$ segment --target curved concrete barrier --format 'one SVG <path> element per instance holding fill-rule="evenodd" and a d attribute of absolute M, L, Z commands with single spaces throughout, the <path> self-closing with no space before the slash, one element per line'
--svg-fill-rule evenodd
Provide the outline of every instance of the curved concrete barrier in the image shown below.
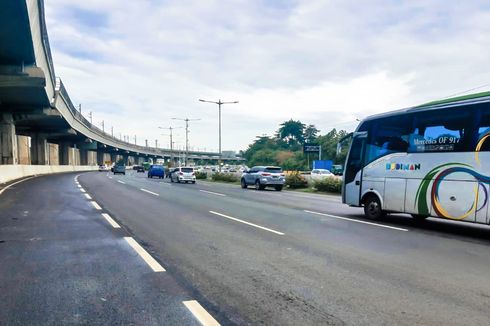
<path fill-rule="evenodd" d="M 8 182 L 17 179 L 30 176 L 68 172 L 83 171 L 93 171 L 98 170 L 98 166 L 83 166 L 61 165 L 0 165 L 0 184 Z"/>

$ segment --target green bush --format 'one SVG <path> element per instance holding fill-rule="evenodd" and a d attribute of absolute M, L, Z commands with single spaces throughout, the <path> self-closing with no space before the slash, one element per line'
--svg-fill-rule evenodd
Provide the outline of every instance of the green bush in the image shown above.
<path fill-rule="evenodd" d="M 342 184 L 342 180 L 338 178 L 332 177 L 328 177 L 320 180 L 315 180 L 313 183 L 313 188 L 319 191 L 323 192 L 340 193 L 341 191 Z"/>
<path fill-rule="evenodd" d="M 207 179 L 207 174 L 206 172 L 202 172 L 196 171 L 195 173 L 196 179 L 203 180 Z"/>
<path fill-rule="evenodd" d="M 292 189 L 305 188 L 307 187 L 307 182 L 305 178 L 298 172 L 293 172 L 291 173 L 290 173 L 286 176 L 285 185 L 290 188 Z"/>
<path fill-rule="evenodd" d="M 217 172 L 212 175 L 212 180 L 214 181 L 233 182 L 238 182 L 238 179 L 236 175 L 235 174 L 223 173 Z"/>

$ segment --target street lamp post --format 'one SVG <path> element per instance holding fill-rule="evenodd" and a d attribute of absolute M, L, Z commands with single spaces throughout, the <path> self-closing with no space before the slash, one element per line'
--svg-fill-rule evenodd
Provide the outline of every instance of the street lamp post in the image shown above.
<path fill-rule="evenodd" d="M 222 102 L 221 100 L 215 101 L 211 101 L 200 99 L 199 100 L 199 101 L 209 103 L 217 104 L 219 109 L 219 151 L 218 168 L 220 172 L 221 170 L 222 157 L 221 138 L 221 105 L 226 104 L 236 104 L 240 103 L 238 101 Z"/>
<path fill-rule="evenodd" d="M 188 150 L 189 152 L 189 143 L 188 139 L 189 127 L 189 121 L 197 121 L 202 119 L 194 119 L 184 118 L 186 119 L 178 118 L 171 118 L 174 120 L 178 120 L 185 121 L 186 123 L 186 128 L 185 126 L 186 132 L 186 141 L 185 150 L 186 152 L 184 160 L 184 165 L 187 165 L 187 159 L 189 155 Z"/>

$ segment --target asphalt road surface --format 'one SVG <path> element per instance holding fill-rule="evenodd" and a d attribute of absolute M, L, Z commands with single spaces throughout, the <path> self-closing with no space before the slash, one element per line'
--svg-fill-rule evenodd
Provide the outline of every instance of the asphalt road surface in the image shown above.
<path fill-rule="evenodd" d="M 490 227 L 432 219 L 419 224 L 405 215 L 392 215 L 381 221 L 374 222 L 363 219 L 361 209 L 345 207 L 338 197 L 290 192 L 243 190 L 239 186 L 198 181 L 196 185 L 171 183 L 166 179 L 147 179 L 146 174 L 130 171 L 123 177 L 106 173 L 84 173 L 78 178 L 80 189 L 74 181 L 74 174 L 35 178 L 22 182 L 0 195 L 0 242 L 0 290 L 0 321 L 30 320 L 28 316 L 42 313 L 46 321 L 67 320 L 75 323 L 81 321 L 72 315 L 77 304 L 86 323 L 196 324 L 197 316 L 181 303 L 194 299 L 210 317 L 222 324 L 315 325 L 490 325 Z M 53 245 L 36 252 L 35 241 L 15 241 L 16 237 L 49 237 L 50 229 L 57 227 L 58 241 L 68 241 L 66 250 Z M 126 237 L 132 237 L 166 272 L 155 273 L 128 244 Z M 29 275 L 52 272 L 56 279 L 43 285 L 29 283 Z M 11 217 L 28 210 L 30 218 L 23 220 L 23 231 L 11 226 Z M 113 296 L 114 300 L 94 303 L 90 301 L 93 291 Z M 114 229 L 99 213 L 106 212 L 122 228 Z M 60 310 L 59 302 L 47 298 L 48 294 L 69 304 Z M 39 260 L 44 258 L 57 267 L 44 266 Z M 89 204 L 87 193 L 101 210 Z M 63 265 L 76 275 L 62 272 Z M 34 304 L 39 308 L 25 308 Z"/>

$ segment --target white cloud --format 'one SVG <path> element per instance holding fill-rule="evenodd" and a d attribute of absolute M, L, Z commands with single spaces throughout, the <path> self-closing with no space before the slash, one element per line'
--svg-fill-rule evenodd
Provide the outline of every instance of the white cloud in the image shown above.
<path fill-rule="evenodd" d="M 292 118 L 315 124 L 324 132 L 333 127 L 353 129 L 356 124 L 355 119 L 373 113 L 421 103 L 490 82 L 487 64 L 490 47 L 490 6 L 484 1 L 464 2 L 449 6 L 446 2 L 437 0 L 398 2 L 379 0 L 363 3 L 356 1 L 325 1 L 321 0 L 268 2 L 260 0 L 222 1 L 167 1 L 147 0 L 121 2 L 88 0 L 76 2 L 65 0 L 46 1 L 48 26 L 57 74 L 62 78 L 73 100 L 94 111 L 94 117 L 116 127 L 116 134 L 138 134 L 139 139 L 164 139 L 157 126 L 179 125 L 172 117 L 203 118 L 192 124 L 191 143 L 195 147 L 217 149 L 217 108 L 198 102 L 198 98 L 239 100 L 241 104 L 223 107 L 223 148 L 242 149 L 259 134 L 272 134 L 283 120 Z"/>

